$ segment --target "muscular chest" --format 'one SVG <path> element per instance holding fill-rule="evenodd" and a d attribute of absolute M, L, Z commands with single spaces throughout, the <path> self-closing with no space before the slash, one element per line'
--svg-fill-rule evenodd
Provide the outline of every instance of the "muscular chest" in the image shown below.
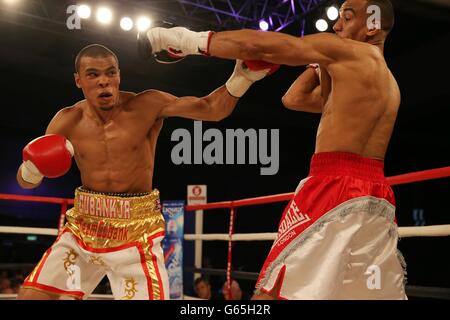
<path fill-rule="evenodd" d="M 147 138 L 147 133 L 148 129 L 143 126 L 138 122 L 119 118 L 108 122 L 104 124 L 96 121 L 86 121 L 80 124 L 75 130 L 72 138 L 75 150 L 75 154 L 78 160 L 106 160 L 119 159 L 125 156 L 135 153 L 144 146 Z"/>

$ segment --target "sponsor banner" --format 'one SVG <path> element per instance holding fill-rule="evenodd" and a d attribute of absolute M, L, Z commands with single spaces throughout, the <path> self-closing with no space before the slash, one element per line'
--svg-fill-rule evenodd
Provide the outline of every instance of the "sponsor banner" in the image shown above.
<path fill-rule="evenodd" d="M 187 188 L 187 201 L 188 205 L 205 204 L 206 204 L 207 200 L 207 186 L 205 185 L 188 185 Z"/>
<path fill-rule="evenodd" d="M 164 253 L 166 269 L 167 269 L 169 279 L 170 295 L 170 300 L 178 300 L 183 299 L 183 249 L 184 225 L 184 201 L 164 201 L 162 204 L 162 210 L 166 223 L 166 234 L 162 242 L 162 246 Z"/>

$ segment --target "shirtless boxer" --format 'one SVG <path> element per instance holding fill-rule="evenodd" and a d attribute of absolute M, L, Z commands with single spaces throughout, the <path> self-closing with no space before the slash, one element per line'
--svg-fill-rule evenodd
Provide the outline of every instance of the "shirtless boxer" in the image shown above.
<path fill-rule="evenodd" d="M 334 27 L 335 34 L 325 33 L 298 38 L 286 34 L 248 30 L 197 33 L 181 28 L 149 30 L 147 34 L 153 52 L 165 50 L 177 55 L 202 54 L 231 59 L 255 59 L 294 66 L 316 63 L 320 65 L 320 81 L 311 67 L 295 83 L 282 100 L 289 109 L 323 114 L 317 132 L 316 149 L 312 159 L 309 177 L 301 181 L 279 224 L 278 234 L 257 281 L 254 299 L 405 299 L 403 259 L 397 249 L 398 234 L 395 218 L 395 202 L 394 195 L 384 176 L 383 160 L 393 129 L 400 101 L 399 88 L 383 57 L 384 42 L 394 23 L 393 7 L 388 0 L 348 0 L 341 6 L 339 19 Z M 373 4 L 379 10 L 381 21 L 370 25 Z"/>
<path fill-rule="evenodd" d="M 242 61 L 237 61 L 234 72 L 226 84 L 205 97 L 176 97 L 168 93 L 152 90 L 136 93 L 119 91 L 120 74 L 117 56 L 105 47 L 94 44 L 82 49 L 76 59 L 74 76 L 77 87 L 82 89 L 85 99 L 58 112 L 51 121 L 44 136 L 30 142 L 23 151 L 24 161 L 17 173 L 18 183 L 24 188 L 35 188 L 40 184 L 44 176 L 55 177 L 63 175 L 69 169 L 73 153 L 81 174 L 82 187 L 76 189 L 74 207 L 66 213 L 67 223 L 64 230 L 25 281 L 19 294 L 18 299 L 45 299 L 65 297 L 87 298 L 106 274 L 110 281 L 115 299 L 169 299 L 168 281 L 160 242 L 164 236 L 164 220 L 159 207 L 159 191 L 151 188 L 156 144 L 165 117 L 176 116 L 199 120 L 218 121 L 228 116 L 233 110 L 238 100 L 254 81 L 262 79 L 270 70 L 249 70 Z"/>

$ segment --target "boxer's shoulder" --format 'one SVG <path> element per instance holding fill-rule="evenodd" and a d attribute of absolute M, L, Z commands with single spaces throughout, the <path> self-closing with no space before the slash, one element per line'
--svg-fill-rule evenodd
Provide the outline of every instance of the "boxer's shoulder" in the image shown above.
<path fill-rule="evenodd" d="M 84 110 L 83 105 L 83 101 L 81 101 L 71 106 L 61 108 L 56 114 L 54 118 L 57 119 L 65 121 L 79 121 L 81 118 L 83 114 Z"/>
<path fill-rule="evenodd" d="M 177 97 L 173 95 L 159 90 L 153 89 L 148 89 L 137 94 L 133 99 L 133 104 L 135 103 L 141 107 L 145 108 L 152 107 L 156 107 L 164 105 L 176 99 Z"/>
<path fill-rule="evenodd" d="M 52 119 L 49 124 L 46 131 L 47 134 L 51 133 L 55 133 L 63 135 L 67 137 L 69 136 L 72 130 L 75 126 L 81 120 L 83 115 L 83 111 L 82 104 L 77 103 L 77 104 L 68 107 L 64 107 L 57 112 Z"/>
<path fill-rule="evenodd" d="M 161 109 L 171 101 L 173 101 L 176 97 L 172 95 L 158 90 L 150 89 L 138 93 L 131 97 L 127 102 L 123 104 L 125 111 L 138 115 L 140 119 L 147 122 L 151 122 L 157 118 L 159 113 Z"/>

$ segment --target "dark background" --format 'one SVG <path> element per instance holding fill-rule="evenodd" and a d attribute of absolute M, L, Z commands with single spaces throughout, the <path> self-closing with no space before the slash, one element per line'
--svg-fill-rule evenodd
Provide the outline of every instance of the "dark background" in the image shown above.
<path fill-rule="evenodd" d="M 176 95 L 205 95 L 225 83 L 232 71 L 235 62 L 213 58 L 189 57 L 176 65 L 163 65 L 139 59 L 136 49 L 135 35 L 118 30 L 104 30 L 88 25 L 80 30 L 70 31 L 59 25 L 33 20 L 0 8 L 0 62 L 1 100 L 0 131 L 2 135 L 2 154 L 0 158 L 0 193 L 72 197 L 74 188 L 81 184 L 75 164 L 67 176 L 57 179 L 46 179 L 40 187 L 29 191 L 20 189 L 14 179 L 21 160 L 21 150 L 27 142 L 43 134 L 48 123 L 60 108 L 71 105 L 84 98 L 73 82 L 73 64 L 76 54 L 83 46 L 93 43 L 100 43 L 112 49 L 119 56 L 123 89 L 136 92 L 151 88 L 166 91 Z M 385 53 L 386 59 L 401 88 L 402 100 L 397 122 L 385 161 L 387 176 L 446 166 L 450 163 L 449 101 L 450 97 L 449 80 L 450 7 L 434 5 L 425 1 L 394 1 L 396 9 L 396 25 L 387 41 Z M 154 187 L 160 189 L 162 200 L 185 199 L 187 184 L 208 184 L 208 202 L 245 198 L 293 191 L 301 178 L 307 175 L 310 158 L 314 151 L 315 133 L 320 116 L 284 109 L 280 98 L 304 68 L 283 66 L 277 73 L 252 87 L 241 100 L 231 116 L 219 123 L 203 123 L 203 129 L 218 128 L 224 133 L 227 128 L 280 129 L 280 168 L 275 176 L 263 176 L 259 175 L 260 165 L 173 165 L 169 154 L 175 144 L 170 138 L 175 128 L 187 128 L 193 135 L 193 121 L 177 118 L 166 120 L 158 142 L 155 162 Z M 399 226 L 448 224 L 449 178 L 395 187 Z M 409 284 L 450 287 L 448 249 L 450 242 L 448 237 L 434 238 L 412 238 L 401 240 L 399 246 L 407 261 Z M 59 207 L 0 201 L 0 225 L 57 227 Z M 52 240 L 52 237 L 40 237 L 34 242 L 27 241 L 25 236 L 1 234 L 0 263 L 35 263 Z M 286 203 L 240 208 L 237 216 L 235 232 L 274 232 Z M 238 242 L 234 248 L 234 269 L 258 272 L 270 247 L 268 242 Z M 212 267 L 226 269 L 227 242 L 206 242 L 204 246 L 204 255 Z M 225 209 L 205 213 L 204 233 L 226 233 L 228 229 L 228 213 Z M 319 9 L 308 17 L 306 33 L 314 33 L 312 21 L 324 11 Z M 193 22 L 188 26 L 199 31 L 211 26 Z M 298 25 L 293 25 L 282 32 L 298 35 Z M 414 219 L 413 210 L 422 210 L 422 218 Z M 127 1 L 126 8 L 132 8 L 133 1 Z M 62 7 L 62 1 L 55 2 L 55 7 Z M 253 283 L 247 283 L 243 286 L 249 290 Z M 192 219 L 192 214 L 186 213 L 186 219 Z M 220 279 L 213 283 L 217 288 Z"/>

